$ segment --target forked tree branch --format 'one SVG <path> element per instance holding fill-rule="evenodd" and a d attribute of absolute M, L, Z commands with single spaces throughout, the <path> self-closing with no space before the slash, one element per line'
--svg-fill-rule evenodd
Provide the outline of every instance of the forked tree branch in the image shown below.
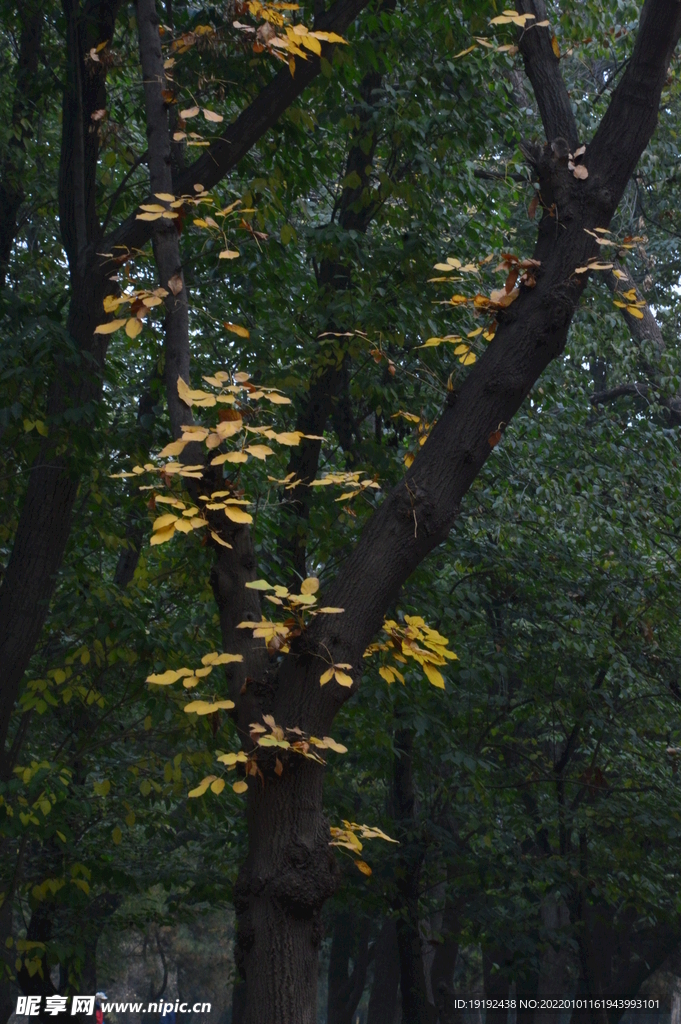
<path fill-rule="evenodd" d="M 452 392 L 443 414 L 406 475 L 375 512 L 324 600 L 345 610 L 331 625 L 318 618 L 283 665 L 274 718 L 306 727 L 328 729 L 338 709 L 350 695 L 348 690 L 330 682 L 321 692 L 313 671 L 301 686 L 301 663 L 316 668 L 320 649 L 332 653 L 335 661 L 352 662 L 356 679 L 361 675 L 362 652 L 381 624 L 383 616 L 416 566 L 447 536 L 458 514 L 460 503 L 492 451 L 495 432 L 510 422 L 544 369 L 563 351 L 570 324 L 589 274 L 575 272 L 595 254 L 596 245 L 585 229 L 609 225 L 631 173 L 654 131 L 669 60 L 681 34 L 681 4 L 676 0 L 646 0 L 631 62 L 611 101 L 611 106 L 585 159 L 590 178 L 575 180 L 565 161 L 545 150 L 540 174 L 558 209 L 544 208 L 534 256 L 542 262 L 535 289 L 522 288 L 516 303 L 498 313 L 499 328 L 494 339 L 465 380 L 458 395 Z M 603 147 L 616 110 L 618 141 Z"/>
<path fill-rule="evenodd" d="M 269 129 L 273 127 L 284 112 L 320 72 L 321 64 L 319 58 L 309 53 L 307 61 L 297 59 L 294 77 L 288 69 L 280 71 L 231 125 L 203 152 L 202 156 L 177 177 L 171 190 L 176 196 L 194 194 L 194 184 L 202 184 L 205 190 L 215 187 Z M 104 240 L 102 248 L 107 251 L 135 250 L 143 247 L 152 235 L 149 223 L 137 220 L 134 213 Z M 343 33 L 367 5 L 370 0 L 337 0 L 332 8 L 320 17 L 316 30 Z M 322 55 L 328 59 L 332 55 L 333 45 L 322 44 Z"/>

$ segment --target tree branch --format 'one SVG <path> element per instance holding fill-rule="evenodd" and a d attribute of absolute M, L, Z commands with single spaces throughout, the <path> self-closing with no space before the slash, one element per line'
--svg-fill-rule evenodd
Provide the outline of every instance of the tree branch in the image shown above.
<path fill-rule="evenodd" d="M 498 313 L 499 328 L 495 337 L 462 384 L 460 393 L 451 392 L 445 410 L 403 481 L 395 487 L 369 521 L 359 541 L 327 593 L 324 601 L 346 610 L 328 625 L 321 615 L 292 649 L 293 656 L 283 664 L 275 709 L 276 721 L 294 721 L 303 728 L 329 728 L 336 712 L 353 691 L 329 683 L 320 693 L 316 665 L 320 649 L 354 666 L 355 679 L 361 675 L 362 654 L 404 582 L 431 550 L 445 539 L 456 518 L 462 500 L 493 449 L 492 435 L 512 418 L 545 368 L 563 351 L 570 324 L 589 275 L 574 271 L 594 254 L 593 238 L 584 230 L 608 226 L 627 183 L 617 161 L 633 170 L 656 125 L 656 106 L 671 54 L 681 32 L 681 4 L 676 0 L 646 0 L 633 57 L 626 75 L 640 83 L 640 92 L 623 106 L 621 84 L 611 102 L 619 112 L 619 140 L 612 159 L 594 143 L 598 169 L 587 182 L 574 179 L 565 161 L 545 150 L 540 168 L 543 192 L 555 195 L 562 230 L 557 233 L 550 195 L 539 228 L 535 256 L 541 264 L 535 289 L 522 288 L 516 303 Z M 311 664 L 306 686 L 301 682 L 301 665 Z M 635 130 L 626 130 L 631 117 Z"/>
<path fill-rule="evenodd" d="M 668 66 L 681 32 L 681 4 L 676 0 L 645 0 L 640 19 L 640 25 L 630 62 L 617 88 L 595 135 L 587 150 L 584 161 L 592 175 L 614 194 L 621 195 L 633 172 L 640 155 L 654 132 L 657 122 L 661 92 L 666 79 Z"/>
<path fill-rule="evenodd" d="M 181 263 L 178 233 L 173 220 L 163 217 L 153 222 L 152 243 L 161 286 L 168 291 L 165 301 L 165 379 L 167 400 L 173 435 L 176 439 L 181 436 L 183 425 L 193 424 L 192 410 L 179 398 L 177 387 L 178 376 L 190 384 L 190 360 L 187 295 Z M 148 158 L 151 194 L 171 194 L 173 189 L 168 115 L 163 93 L 165 86 L 165 76 L 155 0 L 137 0 L 139 47 L 143 75 L 148 143 Z"/>
<path fill-rule="evenodd" d="M 279 72 L 232 124 L 203 153 L 199 159 L 178 176 L 171 191 L 176 195 L 194 194 L 193 185 L 200 183 L 208 190 L 218 184 L 264 134 L 272 127 L 291 104 L 317 76 L 321 68 L 320 59 L 310 54 L 307 61 L 297 60 L 294 77 L 288 69 Z M 151 236 L 150 223 L 136 220 L 134 214 L 105 239 L 104 247 L 108 252 L 115 246 L 132 251 L 145 245 Z M 330 11 L 320 17 L 318 30 L 344 32 L 367 4 L 369 0 L 337 0 Z M 329 59 L 334 47 L 323 43 L 322 55 Z"/>
<path fill-rule="evenodd" d="M 546 137 L 549 144 L 560 136 L 566 140 L 571 151 L 578 146 L 577 128 L 568 93 L 560 70 L 559 61 L 552 48 L 550 27 L 540 27 L 539 23 L 548 20 L 544 0 L 516 0 L 516 10 L 520 13 L 530 13 L 535 15 L 534 21 L 529 21 L 524 29 L 519 31 L 519 45 L 528 77 L 533 87 Z"/>

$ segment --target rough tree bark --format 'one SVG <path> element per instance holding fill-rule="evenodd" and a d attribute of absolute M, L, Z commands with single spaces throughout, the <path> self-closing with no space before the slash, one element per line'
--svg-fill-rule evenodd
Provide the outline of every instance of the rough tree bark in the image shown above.
<path fill-rule="evenodd" d="M 540 181 L 543 211 L 534 257 L 541 262 L 534 290 L 523 287 L 515 304 L 500 313 L 498 333 L 457 394 L 452 392 L 440 419 L 403 481 L 385 499 L 325 595 L 325 601 L 346 611 L 329 622 L 320 616 L 296 642 L 276 673 L 273 665 L 261 688 L 260 713 L 270 713 L 281 727 L 297 727 L 315 735 L 329 734 L 335 715 L 352 693 L 332 682 L 320 689 L 319 677 L 329 659 L 352 664 L 356 690 L 362 669 L 362 654 L 406 579 L 427 554 L 448 535 L 463 498 L 491 451 L 489 439 L 500 423 L 508 424 L 547 365 L 564 351 L 569 325 L 589 275 L 574 272 L 596 254 L 596 245 L 584 229 L 608 226 L 638 159 L 654 131 L 661 92 L 671 55 L 681 33 L 681 6 L 677 0 L 645 0 L 633 54 L 600 125 L 583 158 L 589 179 L 577 180 L 567 166 L 568 147 L 576 137 L 566 92 L 546 27 L 524 34 L 521 45 L 531 79 L 545 90 L 540 103 L 549 144 L 560 134 L 568 142 L 527 149 Z M 249 781 L 248 806 L 250 849 L 247 868 L 239 878 L 237 908 L 247 941 L 244 960 L 248 986 L 247 1024 L 314 1020 L 315 985 L 310 982 L 321 907 L 334 882 L 321 801 L 321 772 L 317 767 L 288 756 L 279 778 L 264 757 L 260 763 L 265 781 Z M 530 10 L 527 0 L 517 7 Z"/>

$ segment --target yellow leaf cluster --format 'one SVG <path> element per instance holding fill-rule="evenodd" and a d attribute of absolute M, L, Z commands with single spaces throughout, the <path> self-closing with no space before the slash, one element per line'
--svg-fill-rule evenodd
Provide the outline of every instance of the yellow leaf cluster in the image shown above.
<path fill-rule="evenodd" d="M 243 661 L 243 656 L 238 654 L 211 652 L 202 658 L 202 667 L 194 669 L 184 667 L 174 670 L 169 669 L 160 674 L 152 674 L 145 679 L 148 683 L 161 686 L 170 685 L 182 678 L 184 688 L 194 688 L 201 679 L 209 675 L 216 666 Z"/>
<path fill-rule="evenodd" d="M 262 592 L 268 601 L 283 608 L 293 617 L 302 628 L 304 614 L 309 611 L 312 615 L 321 614 L 338 614 L 343 612 L 342 608 L 325 606 L 320 608 L 315 608 L 317 600 L 315 595 L 319 588 L 319 580 L 315 577 L 310 577 L 302 581 L 299 594 L 291 593 L 287 587 L 280 585 L 273 585 L 263 579 L 251 581 L 245 584 L 246 588 Z M 260 622 L 247 621 L 239 623 L 237 628 L 252 629 L 254 638 L 263 638 L 271 651 L 279 650 L 286 654 L 288 650 L 288 639 L 292 633 L 289 625 L 265 620 L 264 615 Z"/>
<path fill-rule="evenodd" d="M 366 474 L 362 471 L 357 472 L 335 473 L 327 473 L 321 478 L 311 481 L 309 487 L 320 487 L 334 485 L 342 485 L 351 488 L 334 500 L 338 502 L 352 499 L 368 488 L 377 489 L 381 489 L 380 485 L 375 479 L 369 478 L 362 480 L 360 478 Z"/>
<path fill-rule="evenodd" d="M 361 873 L 368 877 L 372 875 L 372 869 L 364 860 L 357 858 L 363 848 L 362 840 L 369 840 L 378 838 L 386 842 L 393 843 L 398 843 L 380 829 L 343 820 L 343 827 L 330 827 L 331 839 L 329 845 L 349 850 L 355 860 L 355 865 Z"/>
<path fill-rule="evenodd" d="M 388 641 L 371 644 L 363 656 L 368 657 L 379 651 L 391 654 L 394 661 L 406 666 L 409 658 L 419 663 L 430 683 L 438 688 L 445 688 L 444 678 L 437 668 L 446 664 L 447 660 L 458 660 L 457 655 L 448 649 L 449 641 L 435 630 L 430 628 L 420 616 L 404 615 L 405 625 L 392 620 L 384 620 L 383 629 Z M 379 673 L 389 684 L 398 678 L 404 684 L 404 678 L 399 670 L 392 665 L 379 668 Z"/>
<path fill-rule="evenodd" d="M 169 293 L 165 288 L 159 287 L 152 291 L 144 290 L 134 290 L 115 295 L 106 296 L 103 301 L 103 308 L 106 313 L 115 312 L 119 306 L 126 304 L 132 304 L 134 314 L 128 317 L 118 318 L 98 325 L 95 329 L 94 334 L 106 335 L 111 334 L 124 326 L 128 337 L 132 339 L 136 337 L 141 333 L 143 326 L 142 321 L 149 315 L 149 310 L 162 304 L 163 300 Z"/>
<path fill-rule="evenodd" d="M 335 663 L 320 676 L 320 685 L 324 685 L 333 679 L 340 685 L 348 688 L 353 685 L 353 677 L 347 674 L 346 669 L 351 669 L 352 665 L 348 663 Z"/>

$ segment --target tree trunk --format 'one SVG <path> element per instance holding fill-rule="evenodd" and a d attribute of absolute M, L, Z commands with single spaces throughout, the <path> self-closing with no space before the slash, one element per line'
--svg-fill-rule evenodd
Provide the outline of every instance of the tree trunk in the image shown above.
<path fill-rule="evenodd" d="M 322 769 L 315 763 L 291 754 L 280 777 L 273 772 L 275 754 L 271 755 L 272 762 L 263 779 L 251 778 L 248 795 L 248 820 L 249 852 L 234 889 L 234 903 L 238 920 L 238 961 L 246 981 L 248 994 L 245 1024 L 316 1024 L 318 952 L 323 933 L 321 909 L 336 888 L 337 868 L 329 842 L 329 827 L 322 811 Z"/>
<path fill-rule="evenodd" d="M 15 95 L 12 113 L 12 126 L 14 134 L 10 138 L 6 153 L 0 168 L 0 288 L 4 287 L 12 250 L 17 231 L 17 217 L 24 198 L 22 175 L 26 137 L 31 134 L 41 94 L 40 81 L 37 73 L 44 16 L 43 7 L 39 0 L 25 0 L 19 12 L 21 26 L 15 85 Z"/>
<path fill-rule="evenodd" d="M 506 950 L 500 947 L 483 949 L 483 971 L 484 993 L 485 999 L 500 1000 L 508 999 L 510 984 L 508 974 L 506 973 L 508 965 L 508 954 Z M 486 1009 L 486 1024 L 507 1024 L 508 1016 L 508 1011 L 503 1009 Z"/>
<path fill-rule="evenodd" d="M 431 970 L 431 984 L 437 1016 L 438 1024 L 459 1024 L 461 1013 L 454 1004 L 455 996 L 453 977 L 459 948 L 458 937 L 460 928 L 459 919 L 459 907 L 448 899 L 445 905 L 441 929 L 445 940 L 436 949 Z"/>
<path fill-rule="evenodd" d="M 413 780 L 413 732 L 408 729 L 397 729 L 394 741 L 395 750 L 392 793 L 392 811 L 396 824 L 396 832 L 402 844 L 395 873 L 397 892 L 396 908 L 399 915 L 396 922 L 400 969 L 400 981 L 403 1024 L 428 1024 L 432 1012 L 427 997 L 419 920 L 419 892 L 423 854 L 422 847 L 415 833 L 416 803 Z"/>
<path fill-rule="evenodd" d="M 398 992 L 400 977 L 400 967 L 396 925 L 393 918 L 385 918 L 374 951 L 374 978 L 369 1002 L 367 1024 L 394 1024 L 397 1012 Z"/>
<path fill-rule="evenodd" d="M 356 914 L 346 910 L 336 914 L 331 947 L 328 980 L 327 1024 L 352 1024 L 355 1011 L 362 996 L 366 979 L 368 960 L 369 920 L 365 919 L 358 923 Z M 353 973 L 349 972 L 350 959 L 354 959 Z"/>

